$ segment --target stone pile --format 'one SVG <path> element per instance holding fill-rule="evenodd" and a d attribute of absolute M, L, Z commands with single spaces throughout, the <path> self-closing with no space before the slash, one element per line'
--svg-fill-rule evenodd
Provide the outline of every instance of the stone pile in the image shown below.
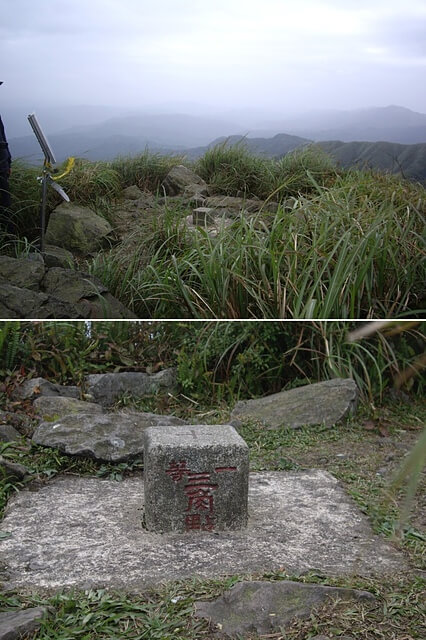
<path fill-rule="evenodd" d="M 32 318 L 44 319 L 55 318 L 94 319 L 101 318 L 133 319 L 137 317 L 111 294 L 99 279 L 89 274 L 60 266 L 49 267 L 41 254 L 32 254 L 27 258 L 14 258 L 0 255 L 0 317 L 7 319 Z"/>
<path fill-rule="evenodd" d="M 20 490 L 10 499 L 0 529 L 2 556 L 0 578 L 5 589 L 47 593 L 65 588 L 86 589 L 111 588 L 137 593 L 168 581 L 199 577 L 212 579 L 223 575 L 274 572 L 301 575 L 312 570 L 331 576 L 385 576 L 406 571 L 406 560 L 390 543 L 373 533 L 368 521 L 332 475 L 319 469 L 296 472 L 265 472 L 249 474 L 249 447 L 230 424 L 206 425 L 187 424 L 175 417 L 137 412 L 105 412 L 126 388 L 138 396 L 176 388 L 175 371 L 165 370 L 156 374 L 103 374 L 86 377 L 87 394 L 76 387 L 64 387 L 39 378 L 27 381 L 15 392 L 17 400 L 31 400 L 42 421 L 34 432 L 33 442 L 72 454 L 110 462 L 121 462 L 144 455 L 144 479 L 136 474 L 118 481 L 67 474 Z M 248 634 L 275 635 L 292 625 L 295 619 L 307 619 L 316 608 L 332 601 L 342 607 L 377 606 L 375 596 L 365 591 L 285 580 L 273 581 L 241 581 L 214 601 L 195 603 L 195 617 L 207 619 L 214 629 L 234 639 Z M 298 427 L 304 421 L 328 426 L 355 410 L 357 395 L 353 380 L 335 380 L 237 404 L 233 414 L 235 422 L 253 417 L 269 428 Z M 0 640 L 21 637 L 37 630 L 54 610 L 40 607 L 25 610 L 0 612 Z M 0 469 L 16 482 L 29 483 L 29 470 L 0 457 Z M 20 436 L 4 424 L 3 437 L 13 439 Z M 305 411 L 305 404 L 317 405 L 317 413 Z M 325 404 L 335 405 L 325 413 Z"/>

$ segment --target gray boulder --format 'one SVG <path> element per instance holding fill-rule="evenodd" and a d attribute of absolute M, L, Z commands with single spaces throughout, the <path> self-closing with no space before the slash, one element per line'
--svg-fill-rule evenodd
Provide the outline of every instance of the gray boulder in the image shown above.
<path fill-rule="evenodd" d="M 99 279 L 84 272 L 75 271 L 71 269 L 51 268 L 44 277 L 43 284 L 44 291 L 53 298 L 65 304 L 72 305 L 73 312 L 67 317 L 94 319 L 106 318 L 127 319 L 133 319 L 137 317 L 131 312 L 118 300 L 111 295 Z"/>
<path fill-rule="evenodd" d="M 123 462 L 143 455 L 144 430 L 150 426 L 164 425 L 165 426 L 186 424 L 183 420 L 173 416 L 165 416 L 148 413 L 113 413 L 109 414 L 89 413 L 76 413 L 62 418 L 54 422 L 43 422 L 36 428 L 32 440 L 37 444 L 60 449 L 64 453 L 111 462 Z"/>
<path fill-rule="evenodd" d="M 78 387 L 74 386 L 65 386 L 53 383 L 41 377 L 37 377 L 29 380 L 25 380 L 22 384 L 14 389 L 12 397 L 17 400 L 24 400 L 29 399 L 33 400 L 41 396 L 61 396 L 71 398 L 80 398 L 80 391 Z"/>
<path fill-rule="evenodd" d="M 46 293 L 59 299 L 70 303 L 75 304 L 86 298 L 90 298 L 96 295 L 105 293 L 107 289 L 100 280 L 92 277 L 87 273 L 75 271 L 72 269 L 66 269 L 54 267 L 47 272 L 43 282 L 43 288 Z"/>
<path fill-rule="evenodd" d="M 0 612 L 0 640 L 17 640 L 23 638 L 39 629 L 41 625 L 41 621 L 48 613 L 49 609 L 45 607 L 37 607 L 19 610 L 15 610 Z"/>
<path fill-rule="evenodd" d="M 23 480 L 29 473 L 28 469 L 24 466 L 18 463 L 14 463 L 0 455 L 0 479 L 4 477 L 10 480 L 19 481 Z"/>
<path fill-rule="evenodd" d="M 186 198 L 197 193 L 200 193 L 203 189 L 207 189 L 207 185 L 203 179 L 194 172 L 183 165 L 177 165 L 171 169 L 163 181 L 162 186 L 166 194 L 170 196 L 173 196 L 185 193 Z"/>
<path fill-rule="evenodd" d="M 207 618 L 213 623 L 220 626 L 222 632 L 232 637 L 240 637 L 248 633 L 267 634 L 279 632 L 296 618 L 303 619 L 309 618 L 314 608 L 325 604 L 332 599 L 338 599 L 347 605 L 358 602 L 367 603 L 375 602 L 375 598 L 371 593 L 364 591 L 288 581 L 265 582 L 259 581 L 238 583 L 222 596 L 212 602 L 199 602 L 195 604 L 197 617 Z"/>
<path fill-rule="evenodd" d="M 34 401 L 33 405 L 37 413 L 41 417 L 43 421 L 53 421 L 73 413 L 103 413 L 104 411 L 100 405 L 93 403 L 80 400 L 72 397 L 54 396 L 41 396 Z"/>
<path fill-rule="evenodd" d="M 238 197 L 218 195 L 206 198 L 204 205 L 207 207 L 211 207 L 217 209 L 225 208 L 234 212 L 234 214 L 243 210 L 249 213 L 254 213 L 259 211 L 262 209 L 269 212 L 276 212 L 279 205 L 275 202 L 267 202 L 257 199 L 250 199 Z"/>
<path fill-rule="evenodd" d="M 237 402 L 231 414 L 232 424 L 237 427 L 243 420 L 249 418 L 257 419 L 270 428 L 277 428 L 283 426 L 297 428 L 306 425 L 324 424 L 326 426 L 332 426 L 346 417 L 355 412 L 358 399 L 358 389 L 353 379 L 334 379 L 323 382 L 304 386 L 255 399 Z"/>
<path fill-rule="evenodd" d="M 98 250 L 104 245 L 107 238 L 112 232 L 112 227 L 106 220 L 87 207 L 78 206 L 74 204 L 63 202 L 51 213 L 48 224 L 45 238 L 47 243 L 67 249 L 72 252 L 81 255 L 87 255 Z"/>
<path fill-rule="evenodd" d="M 54 267 L 68 268 L 72 268 L 75 262 L 73 254 L 65 248 L 52 245 L 45 245 L 45 248 L 43 256 L 45 265 L 49 268 Z"/>
<path fill-rule="evenodd" d="M 136 186 L 138 185 L 133 185 L 124 189 L 122 194 L 124 199 L 133 200 L 139 200 L 142 196 L 143 198 L 143 192 Z"/>
<path fill-rule="evenodd" d="M 89 274 L 54 266 L 47 271 L 40 256 L 40 260 L 26 259 L 19 260 L 5 259 L 0 267 L 0 317 L 7 319 L 30 318 L 44 319 L 51 318 L 98 319 L 102 318 L 135 319 L 135 315 L 118 300 L 111 295 L 101 281 Z"/>
<path fill-rule="evenodd" d="M 40 315 L 41 311 L 45 306 L 48 301 L 48 296 L 41 292 L 37 292 L 29 289 L 21 288 L 0 280 L 0 307 L 1 317 L 5 319 L 14 318 L 30 318 L 47 317 L 44 315 Z"/>
<path fill-rule="evenodd" d="M 27 289 L 33 291 L 37 291 L 45 273 L 45 268 L 43 260 L 36 260 L 24 258 L 18 259 L 6 256 L 0 256 L 0 280 L 5 281 L 14 286 Z"/>
<path fill-rule="evenodd" d="M 11 425 L 7 424 L 2 424 L 0 427 L 0 442 L 10 442 L 19 440 L 21 438 L 21 434 Z"/>
<path fill-rule="evenodd" d="M 126 393 L 136 397 L 141 397 L 154 394 L 160 391 L 173 391 L 176 387 L 176 370 L 173 368 L 167 368 L 152 375 L 141 372 L 126 372 L 116 373 L 94 374 L 86 376 L 85 380 L 87 393 L 93 398 L 95 402 L 105 406 L 111 406 L 121 396 Z"/>

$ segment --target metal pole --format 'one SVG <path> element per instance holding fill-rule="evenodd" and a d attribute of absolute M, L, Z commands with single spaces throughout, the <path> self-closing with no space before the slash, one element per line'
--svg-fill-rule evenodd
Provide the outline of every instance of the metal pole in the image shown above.
<path fill-rule="evenodd" d="M 41 214 L 41 218 L 40 222 L 41 226 L 40 235 L 40 252 L 44 254 L 45 244 L 44 240 L 45 232 L 46 206 L 47 198 L 48 173 L 45 167 L 43 171 L 42 182 L 42 193 Z"/>

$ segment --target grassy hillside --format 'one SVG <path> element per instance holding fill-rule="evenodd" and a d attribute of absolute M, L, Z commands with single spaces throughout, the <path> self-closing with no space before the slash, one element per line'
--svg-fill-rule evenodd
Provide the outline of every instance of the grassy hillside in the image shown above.
<path fill-rule="evenodd" d="M 339 140 L 329 140 L 324 142 L 318 142 L 317 146 L 324 151 L 340 166 L 346 168 L 357 167 L 383 171 L 401 175 L 406 178 L 426 184 L 426 143 L 418 144 L 400 144 L 389 142 L 343 142 Z M 209 146 L 191 149 L 184 152 L 188 159 L 195 160 L 205 155 L 208 150 L 220 144 L 226 148 L 237 147 L 243 148 L 254 154 L 262 157 L 280 159 L 293 150 L 311 145 L 312 141 L 305 138 L 283 134 L 278 134 L 272 137 L 264 138 L 250 138 L 242 136 L 234 135 L 227 138 L 223 137 L 216 140 Z"/>
<path fill-rule="evenodd" d="M 206 147 L 199 147 L 185 150 L 185 155 L 191 160 L 195 160 L 203 156 L 209 150 L 219 145 L 229 148 L 236 146 L 240 146 L 245 148 L 251 153 L 262 156 L 272 158 L 280 158 L 297 148 L 308 145 L 312 142 L 306 138 L 280 133 L 268 138 L 257 137 L 251 138 L 239 135 L 232 135 L 228 137 L 223 136 L 215 140 Z"/>
<path fill-rule="evenodd" d="M 405 145 L 388 142 L 354 142 L 329 141 L 319 143 L 320 147 L 327 153 L 334 158 L 339 165 L 347 168 L 355 166 L 379 169 L 392 173 L 401 174 L 407 178 L 426 183 L 426 144 Z"/>
<path fill-rule="evenodd" d="M 80 264 L 102 280 L 112 293 L 141 318 L 351 318 L 412 316 L 425 308 L 424 216 L 426 211 L 424 188 L 397 177 L 366 170 L 337 169 L 329 157 L 313 148 L 291 153 L 279 160 L 255 157 L 242 147 L 227 148 L 222 145 L 210 150 L 192 166 L 209 183 L 211 192 L 280 202 L 276 213 L 269 213 L 267 204 L 256 214 L 241 213 L 213 237 L 204 230 L 192 231 L 185 222 L 192 209 L 187 200 L 169 198 L 157 207 L 154 215 L 141 214 L 127 234 L 108 250 Z M 122 188 L 135 184 L 159 197 L 163 195 L 160 185 L 170 168 L 183 159 L 146 153 L 135 158 L 122 158 L 109 163 L 79 162 L 72 174 L 62 181 L 72 200 L 89 206 L 116 226 L 115 211 L 119 209 Z M 34 239 L 39 203 L 39 188 L 35 179 L 38 172 L 17 163 L 12 173 L 13 213 L 21 240 L 4 239 L 4 252 L 22 251 L 23 238 Z M 51 191 L 49 207 L 53 208 L 59 202 Z"/>

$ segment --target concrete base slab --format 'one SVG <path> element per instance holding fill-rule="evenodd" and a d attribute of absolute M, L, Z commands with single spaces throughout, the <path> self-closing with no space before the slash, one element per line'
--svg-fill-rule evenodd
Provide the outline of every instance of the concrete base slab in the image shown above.
<path fill-rule="evenodd" d="M 313 569 L 332 575 L 384 575 L 406 569 L 403 556 L 382 538 L 373 534 L 367 519 L 345 493 L 336 479 L 327 472 L 314 470 L 296 473 L 274 472 L 250 474 L 249 491 L 249 523 L 247 529 L 230 532 L 195 532 L 176 534 L 155 534 L 143 529 L 143 479 L 136 476 L 120 482 L 67 475 L 55 479 L 35 493 L 25 489 L 11 499 L 0 528 L 1 578 L 6 589 L 49 591 L 70 587 L 82 588 L 105 587 L 136 591 L 165 582 L 197 576 L 211 578 L 232 574 L 256 573 L 283 569 L 290 573 L 299 573 Z"/>

